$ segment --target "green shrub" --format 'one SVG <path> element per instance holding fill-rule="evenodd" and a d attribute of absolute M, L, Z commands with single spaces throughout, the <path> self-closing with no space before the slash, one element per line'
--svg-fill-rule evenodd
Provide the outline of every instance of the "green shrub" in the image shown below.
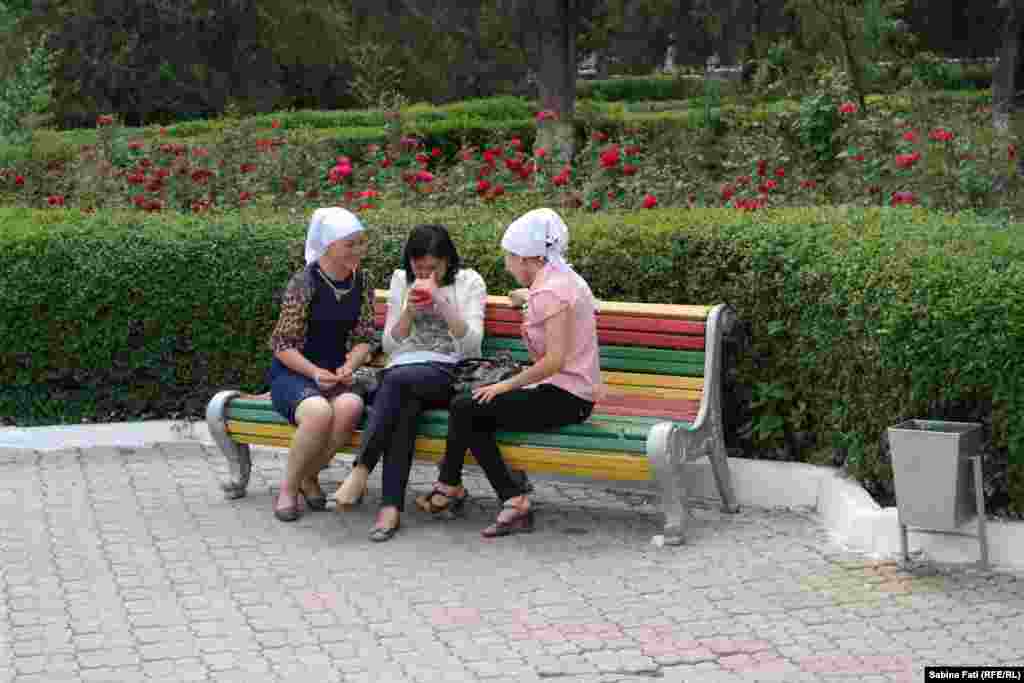
<path fill-rule="evenodd" d="M 651 77 L 617 78 L 605 80 L 580 81 L 577 90 L 577 96 L 606 102 L 625 101 L 632 102 L 648 100 L 661 100 L 682 99 L 700 92 L 700 79 L 695 81 L 696 85 L 691 84 L 687 78 Z"/>
<path fill-rule="evenodd" d="M 891 468 L 883 440 L 886 427 L 911 416 L 983 421 L 988 437 L 986 467 L 995 480 L 994 508 L 1024 513 L 1024 377 L 1024 301 L 1012 294 L 1024 287 L 1024 236 L 967 213 L 952 217 L 920 210 L 808 208 L 747 213 L 721 209 L 663 210 L 623 213 L 565 212 L 573 234 L 569 257 L 600 298 L 654 302 L 731 303 L 752 331 L 750 349 L 738 369 L 741 386 L 756 388 L 753 441 L 771 442 L 780 432 L 771 415 L 783 418 L 782 434 L 801 433 L 804 459 L 842 463 L 881 500 L 891 502 Z M 299 261 L 307 216 L 253 212 L 204 219 L 122 212 L 35 211 L 0 209 L 0 295 L 7 304 L 0 322 L 0 382 L 5 388 L 0 410 L 22 424 L 81 416 L 104 420 L 186 412 L 197 416 L 215 389 L 230 386 L 261 390 L 269 355 L 265 342 L 276 316 L 275 298 Z M 379 209 L 364 217 L 376 234 L 368 260 L 384 278 L 397 264 L 404 235 L 417 222 L 448 224 L 467 263 L 481 272 L 493 294 L 513 287 L 496 246 L 503 228 L 526 206 L 512 202 L 481 209 Z"/>

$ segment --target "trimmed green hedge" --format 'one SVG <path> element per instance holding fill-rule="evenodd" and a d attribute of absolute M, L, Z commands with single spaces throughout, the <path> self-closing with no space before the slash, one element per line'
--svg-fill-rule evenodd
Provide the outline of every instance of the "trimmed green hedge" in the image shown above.
<path fill-rule="evenodd" d="M 995 509 L 1024 510 L 1024 298 L 1024 236 L 969 214 L 953 218 L 920 210 L 821 208 L 747 213 L 717 209 L 600 213 L 566 212 L 573 236 L 569 257 L 601 298 L 642 301 L 733 304 L 753 334 L 738 377 L 753 395 L 748 417 L 759 431 L 754 444 L 801 435 L 801 458 L 817 462 L 841 462 L 882 500 L 891 495 L 891 472 L 882 439 L 886 427 L 911 416 L 983 420 L 990 436 L 986 466 Z M 5 386 L 0 412 L 23 424 L 79 418 L 104 419 L 200 412 L 214 390 L 228 386 L 259 389 L 270 356 L 265 343 L 276 315 L 275 298 L 298 262 L 307 216 L 251 215 L 201 219 L 130 212 L 84 216 L 74 211 L 35 211 L 0 209 L 0 293 L 6 308 L 0 323 L 0 385 Z M 467 263 L 480 271 L 494 294 L 513 287 L 496 247 L 503 227 L 525 206 L 515 204 L 486 210 L 382 209 L 365 217 L 376 234 L 369 257 L 383 277 L 397 265 L 404 236 L 416 222 L 443 222 L 450 226 Z"/>

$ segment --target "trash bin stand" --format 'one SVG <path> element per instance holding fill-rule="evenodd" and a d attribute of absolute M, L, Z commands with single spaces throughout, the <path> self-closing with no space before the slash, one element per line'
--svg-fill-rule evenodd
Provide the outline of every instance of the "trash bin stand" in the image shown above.
<path fill-rule="evenodd" d="M 931 530 L 914 527 L 915 533 L 924 533 L 971 537 L 978 539 L 980 550 L 979 566 L 985 570 L 989 570 L 989 560 L 988 543 L 986 529 L 986 517 L 983 484 L 982 455 L 974 455 L 969 458 L 972 462 L 974 470 L 974 480 L 977 511 L 977 534 L 972 534 L 956 531 Z M 901 554 L 904 562 L 909 562 L 908 535 L 909 526 L 899 521 Z"/>

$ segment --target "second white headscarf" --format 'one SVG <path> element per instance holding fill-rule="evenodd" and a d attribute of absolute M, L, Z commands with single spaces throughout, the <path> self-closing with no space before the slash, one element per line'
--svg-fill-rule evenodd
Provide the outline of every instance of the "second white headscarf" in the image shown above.
<path fill-rule="evenodd" d="M 568 272 L 572 268 L 565 260 L 569 239 L 568 228 L 562 218 L 550 208 L 540 208 L 529 211 L 511 223 L 506 230 L 501 242 L 502 248 L 518 256 L 527 257 L 543 256 L 555 269 Z"/>

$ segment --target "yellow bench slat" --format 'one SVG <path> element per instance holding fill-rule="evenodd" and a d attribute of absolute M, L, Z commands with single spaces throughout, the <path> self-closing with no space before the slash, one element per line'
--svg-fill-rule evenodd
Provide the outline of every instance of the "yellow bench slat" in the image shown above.
<path fill-rule="evenodd" d="M 605 384 L 612 386 L 658 387 L 670 389 L 684 389 L 702 392 L 704 387 L 704 377 L 688 377 L 626 372 L 604 371 L 602 377 Z"/>

